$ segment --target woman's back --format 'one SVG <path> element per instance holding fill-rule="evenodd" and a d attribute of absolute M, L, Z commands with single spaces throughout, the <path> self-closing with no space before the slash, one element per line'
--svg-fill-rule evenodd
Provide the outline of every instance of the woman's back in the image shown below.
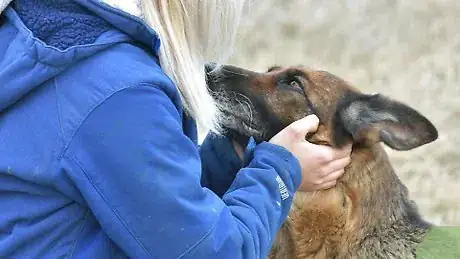
<path fill-rule="evenodd" d="M 79 149 L 71 146 L 78 132 L 90 114 L 109 98 L 129 87 L 135 87 L 147 82 L 158 85 L 177 105 L 177 112 L 181 111 L 180 100 L 176 89 L 160 68 L 154 56 L 133 44 L 133 39 L 117 30 L 104 20 L 69 1 L 66 5 L 51 4 L 46 1 L 17 1 L 13 7 L 6 10 L 3 24 L 0 28 L 0 78 L 1 84 L 0 111 L 0 182 L 0 207 L 5 208 L 0 215 L 0 257 L 37 258 L 53 258 L 72 255 L 84 258 L 113 258 L 122 254 L 101 228 L 95 217 L 89 210 L 88 203 L 78 184 L 80 176 L 68 168 L 67 152 L 70 148 L 77 153 Z M 113 16 L 112 22 L 122 21 L 126 23 L 127 18 Z M 115 145 L 125 146 L 122 138 Z M 117 127 L 110 131 L 117 135 Z M 192 129 L 189 136 L 196 138 Z M 79 256 L 78 251 L 86 252 Z M 79 246 L 86 246 L 83 251 Z"/>

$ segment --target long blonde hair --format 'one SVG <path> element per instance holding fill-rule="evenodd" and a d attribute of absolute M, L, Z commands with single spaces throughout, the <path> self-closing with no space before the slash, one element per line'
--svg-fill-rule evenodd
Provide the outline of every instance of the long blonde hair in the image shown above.
<path fill-rule="evenodd" d="M 197 122 L 201 132 L 208 130 L 216 130 L 217 108 L 206 86 L 205 80 L 204 65 L 207 61 L 213 61 L 219 64 L 225 62 L 230 56 L 246 0 L 140 0 L 143 19 L 159 34 L 162 41 L 160 52 L 160 62 L 164 71 L 175 83 L 180 91 L 185 109 Z"/>

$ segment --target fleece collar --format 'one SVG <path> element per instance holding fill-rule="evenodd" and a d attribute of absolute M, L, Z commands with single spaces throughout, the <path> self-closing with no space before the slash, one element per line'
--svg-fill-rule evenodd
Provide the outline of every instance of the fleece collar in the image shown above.
<path fill-rule="evenodd" d="M 134 38 L 136 40 L 152 48 L 157 52 L 158 52 L 160 45 L 160 39 L 156 31 L 147 24 L 142 17 L 142 15 L 139 0 L 73 0 L 76 2 L 85 7 L 92 12 L 105 20 L 113 26 Z"/>
<path fill-rule="evenodd" d="M 63 50 L 73 46 L 80 46 L 90 44 L 101 34 L 111 28 L 114 28 L 125 33 L 133 39 L 151 49 L 157 54 L 160 46 L 160 39 L 156 31 L 147 24 L 143 18 L 139 0 L 49 0 L 45 1 L 41 0 L 15 0 L 10 6 L 14 8 L 19 14 L 20 18 L 31 31 L 48 45 Z M 0 0 L 0 5 L 6 7 L 11 0 Z M 4 12 L 8 11 L 7 7 Z"/>
<path fill-rule="evenodd" d="M 104 33 L 113 28 L 105 20 L 93 14 L 89 11 L 71 0 L 15 0 L 12 5 L 27 28 L 32 32 L 34 36 L 42 41 L 47 45 L 61 50 L 65 50 L 73 46 L 80 46 L 92 44 Z"/>

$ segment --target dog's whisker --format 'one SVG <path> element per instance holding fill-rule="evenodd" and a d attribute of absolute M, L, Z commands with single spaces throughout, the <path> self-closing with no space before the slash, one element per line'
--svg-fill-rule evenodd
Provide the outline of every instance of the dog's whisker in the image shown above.
<path fill-rule="evenodd" d="M 249 75 L 245 74 L 232 71 L 228 70 L 224 68 L 220 68 L 223 69 L 221 70 L 231 74 L 238 75 L 246 77 L 249 77 Z"/>
<path fill-rule="evenodd" d="M 239 93 L 237 93 L 237 94 L 245 99 L 245 101 L 242 101 L 247 105 L 249 112 L 249 116 L 250 124 L 253 124 L 254 122 L 253 112 L 252 108 L 253 106 L 252 102 L 248 97 L 243 94 Z"/>

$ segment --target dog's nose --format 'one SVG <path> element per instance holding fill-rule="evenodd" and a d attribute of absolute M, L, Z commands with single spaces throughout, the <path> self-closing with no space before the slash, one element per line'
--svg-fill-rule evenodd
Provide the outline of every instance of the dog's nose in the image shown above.
<path fill-rule="evenodd" d="M 214 62 L 208 62 L 210 63 L 206 63 L 205 66 L 205 72 L 208 73 L 212 72 L 216 67 L 218 65 Z"/>

